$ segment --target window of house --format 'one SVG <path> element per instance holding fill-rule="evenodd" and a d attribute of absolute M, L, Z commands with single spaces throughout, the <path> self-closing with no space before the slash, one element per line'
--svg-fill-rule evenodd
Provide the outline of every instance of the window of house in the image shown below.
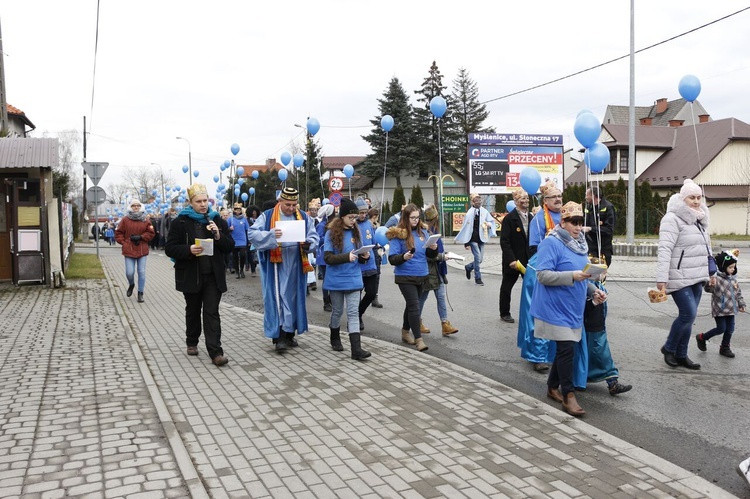
<path fill-rule="evenodd" d="M 617 151 L 618 150 L 614 149 L 610 151 L 610 159 L 609 163 L 605 169 L 603 173 L 616 173 L 617 171 Z"/>
<path fill-rule="evenodd" d="M 628 173 L 628 167 L 629 151 L 626 149 L 617 151 L 619 152 L 619 169 L 620 173 Z"/>

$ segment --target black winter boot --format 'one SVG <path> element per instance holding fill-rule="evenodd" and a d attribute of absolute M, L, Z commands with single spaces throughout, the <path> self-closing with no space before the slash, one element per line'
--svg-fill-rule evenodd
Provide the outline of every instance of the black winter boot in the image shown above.
<path fill-rule="evenodd" d="M 735 356 L 730 347 L 730 345 L 721 345 L 719 351 L 720 355 L 730 358 L 734 358 Z"/>
<path fill-rule="evenodd" d="M 288 345 L 287 342 L 287 333 L 282 330 L 279 335 L 278 339 L 275 340 L 275 350 L 277 353 L 281 353 L 287 350 Z"/>
<path fill-rule="evenodd" d="M 340 339 L 340 327 L 338 328 L 330 328 L 330 340 L 331 346 L 334 351 L 343 351 L 344 349 Z"/>
<path fill-rule="evenodd" d="M 361 338 L 360 333 L 350 333 L 349 335 L 351 346 L 351 358 L 355 360 L 362 360 L 367 358 L 371 356 L 371 353 L 362 349 L 361 346 Z"/>
<path fill-rule="evenodd" d="M 332 310 L 332 306 L 330 298 L 330 296 L 328 297 L 324 297 L 324 305 L 323 307 L 324 311 L 329 312 L 333 311 Z"/>
<path fill-rule="evenodd" d="M 298 342 L 295 338 L 295 333 L 291 332 L 293 333 L 286 333 L 287 337 L 287 344 L 289 348 L 293 348 L 298 346 Z"/>

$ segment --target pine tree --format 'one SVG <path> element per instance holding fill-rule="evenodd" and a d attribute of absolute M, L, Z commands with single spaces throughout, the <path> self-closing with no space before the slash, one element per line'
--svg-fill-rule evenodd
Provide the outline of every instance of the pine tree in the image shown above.
<path fill-rule="evenodd" d="M 398 186 L 394 191 L 394 195 L 392 203 L 392 209 L 394 212 L 400 212 L 402 206 L 406 204 L 405 196 L 404 194 L 403 187 Z"/>
<path fill-rule="evenodd" d="M 410 198 L 410 202 L 416 206 L 421 209 L 425 204 L 420 186 L 418 185 L 413 186 Z"/>
<path fill-rule="evenodd" d="M 321 182 L 322 170 L 322 149 L 315 138 L 307 133 L 307 138 L 305 146 L 305 159 L 302 166 L 294 172 L 294 175 L 290 175 L 287 182 L 293 181 L 295 183 L 289 185 L 296 187 L 297 183 L 297 178 L 299 179 L 300 205 L 301 209 L 306 210 L 310 199 L 317 198 L 322 199 L 327 196 L 324 193 Z"/>
<path fill-rule="evenodd" d="M 398 79 L 394 77 L 389 83 L 388 88 L 383 94 L 383 98 L 378 99 L 379 107 L 379 115 L 370 121 L 373 126 L 370 134 L 361 137 L 370 144 L 373 152 L 367 156 L 359 170 L 364 175 L 376 178 L 382 178 L 384 167 L 386 171 L 386 176 L 396 178 L 396 186 L 402 186 L 401 175 L 416 175 L 417 169 L 415 160 L 417 155 L 413 137 L 412 108 L 407 95 Z M 380 121 L 383 115 L 390 115 L 394 121 L 394 126 L 387 135 L 380 125 Z M 386 135 L 387 137 L 387 159 L 386 156 Z"/>
<path fill-rule="evenodd" d="M 453 88 L 451 96 L 451 102 L 453 106 L 453 111 L 452 115 L 455 121 L 456 136 L 454 141 L 446 144 L 446 148 L 456 149 L 454 153 L 456 160 L 454 167 L 461 173 L 465 173 L 468 163 L 467 157 L 468 139 L 468 134 L 474 132 L 495 132 L 494 128 L 490 127 L 486 128 L 482 126 L 489 115 L 485 105 L 479 101 L 479 92 L 478 85 L 470 77 L 468 71 L 464 68 L 460 68 L 457 77 L 453 82 Z"/>

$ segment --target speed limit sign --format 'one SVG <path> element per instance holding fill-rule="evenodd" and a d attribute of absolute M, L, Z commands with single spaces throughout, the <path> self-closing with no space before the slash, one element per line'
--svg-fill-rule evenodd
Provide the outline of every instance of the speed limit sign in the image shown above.
<path fill-rule="evenodd" d="M 343 179 L 339 177 L 331 177 L 329 180 L 329 187 L 330 191 L 334 192 L 336 191 L 340 191 L 343 189 L 344 185 Z"/>

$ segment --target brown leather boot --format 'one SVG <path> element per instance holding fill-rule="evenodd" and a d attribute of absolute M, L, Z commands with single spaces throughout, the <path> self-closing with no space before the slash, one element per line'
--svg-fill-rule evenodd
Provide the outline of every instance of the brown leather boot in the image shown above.
<path fill-rule="evenodd" d="M 431 332 L 429 328 L 426 327 L 421 319 L 420 320 L 420 330 L 421 334 L 428 334 Z"/>
<path fill-rule="evenodd" d="M 585 410 L 580 407 L 575 396 L 575 393 L 571 392 L 563 396 L 562 406 L 565 411 L 569 414 L 576 417 L 580 417 L 585 414 Z"/>
<path fill-rule="evenodd" d="M 442 336 L 446 336 L 457 333 L 459 331 L 457 328 L 453 327 L 449 320 L 448 322 L 448 320 L 442 322 Z"/>
<path fill-rule="evenodd" d="M 414 345 L 415 341 L 412 336 L 410 330 L 406 329 L 402 329 L 401 331 L 402 337 L 402 341 L 410 345 Z"/>
<path fill-rule="evenodd" d="M 420 337 L 415 340 L 416 348 L 419 351 L 426 351 L 428 348 L 423 339 Z"/>

